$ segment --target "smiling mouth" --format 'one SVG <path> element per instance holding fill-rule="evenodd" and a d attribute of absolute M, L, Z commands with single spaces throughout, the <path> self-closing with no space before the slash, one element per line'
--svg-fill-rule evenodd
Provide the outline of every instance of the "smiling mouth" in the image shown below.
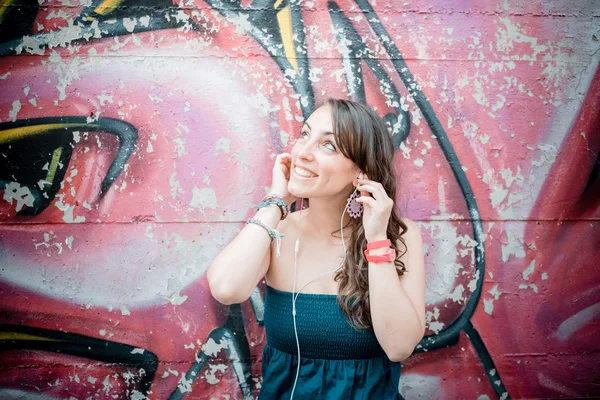
<path fill-rule="evenodd" d="M 294 171 L 295 174 L 300 177 L 309 179 L 318 177 L 318 175 L 312 173 L 306 170 L 296 166 L 293 171 Z"/>

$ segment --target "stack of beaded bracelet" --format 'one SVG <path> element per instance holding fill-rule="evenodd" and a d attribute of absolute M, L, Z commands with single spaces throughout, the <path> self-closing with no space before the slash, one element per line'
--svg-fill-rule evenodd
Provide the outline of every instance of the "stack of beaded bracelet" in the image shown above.
<path fill-rule="evenodd" d="M 289 213 L 289 210 L 282 197 L 274 193 L 270 193 L 265 196 L 259 205 L 254 208 L 259 209 L 269 205 L 274 204 L 278 206 L 282 214 L 281 220 L 285 219 Z"/>
<path fill-rule="evenodd" d="M 289 212 L 288 206 L 285 203 L 282 197 L 274 193 L 270 193 L 265 196 L 259 205 L 254 208 L 260 209 L 269 205 L 274 204 L 278 206 L 282 214 L 281 220 L 285 219 Z M 285 236 L 281 234 L 275 229 L 271 228 L 264 223 L 260 219 L 251 218 L 245 224 L 253 223 L 258 225 L 265 229 L 268 233 L 271 239 L 271 242 L 276 239 L 276 256 L 279 257 L 280 255 L 281 238 Z"/>

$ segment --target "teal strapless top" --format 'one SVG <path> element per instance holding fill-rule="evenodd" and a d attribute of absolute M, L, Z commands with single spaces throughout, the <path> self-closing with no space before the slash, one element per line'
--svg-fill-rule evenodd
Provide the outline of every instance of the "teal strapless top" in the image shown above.
<path fill-rule="evenodd" d="M 374 333 L 370 330 L 357 330 L 349 324 L 345 314 L 338 305 L 336 296 L 327 294 L 299 294 L 296 303 L 296 321 L 301 355 L 299 376 L 293 399 L 342 399 L 347 400 L 402 399 L 398 391 L 401 368 L 401 363 L 390 361 L 379 344 Z M 264 319 L 267 341 L 263 351 L 262 366 L 263 379 L 259 399 L 289 399 L 294 383 L 298 361 L 292 314 L 292 293 L 278 290 L 267 285 L 266 290 Z"/>

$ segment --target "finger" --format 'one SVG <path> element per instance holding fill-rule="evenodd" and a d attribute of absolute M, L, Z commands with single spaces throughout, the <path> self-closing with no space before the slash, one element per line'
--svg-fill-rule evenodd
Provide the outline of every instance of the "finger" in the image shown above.
<path fill-rule="evenodd" d="M 356 202 L 361 203 L 364 205 L 366 204 L 367 205 L 371 208 L 375 208 L 376 206 L 376 201 L 375 199 L 368 196 L 365 196 L 355 199 Z"/>
<path fill-rule="evenodd" d="M 357 185 L 356 189 L 358 190 L 361 196 L 369 196 L 369 192 L 364 190 L 365 189 L 362 189 L 360 185 Z"/>
<path fill-rule="evenodd" d="M 287 153 L 282 153 L 278 155 L 277 156 L 277 162 L 282 165 L 287 166 L 289 166 L 291 158 L 291 156 Z"/>
<path fill-rule="evenodd" d="M 367 179 L 359 179 L 361 178 L 357 179 L 357 182 L 365 184 L 371 184 L 371 185 L 379 187 L 383 189 L 383 185 L 380 182 Z"/>
<path fill-rule="evenodd" d="M 363 190 L 366 191 L 376 199 L 379 200 L 384 200 L 388 198 L 387 194 L 384 189 L 379 187 L 368 184 L 361 184 L 357 186 L 361 192 L 361 194 Z"/>
<path fill-rule="evenodd" d="M 357 186 L 362 196 L 369 196 L 370 193 L 374 193 L 376 190 L 377 189 L 372 186 L 367 184 L 361 184 Z"/>
<path fill-rule="evenodd" d="M 373 181 L 369 181 L 365 182 L 359 182 L 358 188 L 370 187 L 369 192 L 372 193 L 376 198 L 381 199 L 385 199 L 389 197 L 387 193 L 381 184 L 377 182 Z"/>

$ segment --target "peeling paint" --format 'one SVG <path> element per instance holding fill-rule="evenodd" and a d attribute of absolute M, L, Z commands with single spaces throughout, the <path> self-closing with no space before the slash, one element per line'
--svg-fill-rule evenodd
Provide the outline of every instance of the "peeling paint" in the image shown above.
<path fill-rule="evenodd" d="M 194 185 L 192 192 L 192 199 L 190 203 L 190 207 L 198 208 L 203 215 L 205 209 L 213 209 L 218 207 L 216 194 L 214 190 L 210 188 L 205 188 L 199 189 Z"/>
<path fill-rule="evenodd" d="M 522 275 L 524 280 L 529 280 L 530 275 L 534 272 L 535 264 L 535 260 L 532 260 L 528 267 L 522 272 Z"/>
<path fill-rule="evenodd" d="M 35 199 L 31 192 L 29 188 L 25 186 L 21 186 L 18 182 L 8 182 L 5 187 L 3 197 L 3 199 L 12 205 L 14 200 L 16 204 L 14 209 L 18 212 L 22 210 L 23 206 L 32 207 Z"/>
<path fill-rule="evenodd" d="M 223 364 L 210 364 L 209 369 L 205 371 L 205 377 L 208 383 L 212 384 L 213 385 L 217 384 L 220 382 L 220 378 L 219 378 L 215 375 L 218 373 L 223 373 L 228 369 L 227 365 Z"/>
<path fill-rule="evenodd" d="M 493 299 L 483 299 L 484 305 L 484 310 L 486 314 L 492 315 L 492 314 L 494 307 L 493 303 Z"/>

